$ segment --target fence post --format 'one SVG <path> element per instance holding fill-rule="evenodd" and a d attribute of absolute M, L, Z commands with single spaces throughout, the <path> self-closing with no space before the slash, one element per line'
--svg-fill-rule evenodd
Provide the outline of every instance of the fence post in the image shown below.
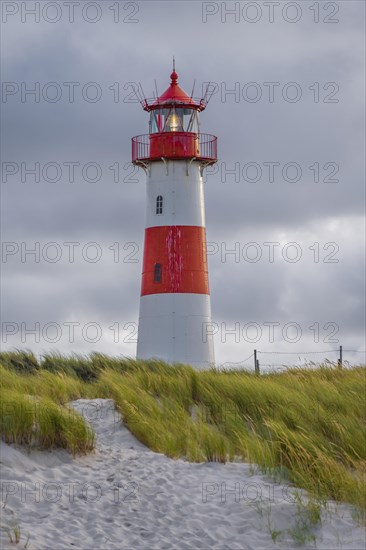
<path fill-rule="evenodd" d="M 343 366 L 343 352 L 342 345 L 340 345 L 339 352 L 338 366 L 341 367 Z"/>
<path fill-rule="evenodd" d="M 257 350 L 254 350 L 254 362 L 255 374 L 259 375 L 260 373 L 259 364 L 259 360 L 257 358 Z"/>

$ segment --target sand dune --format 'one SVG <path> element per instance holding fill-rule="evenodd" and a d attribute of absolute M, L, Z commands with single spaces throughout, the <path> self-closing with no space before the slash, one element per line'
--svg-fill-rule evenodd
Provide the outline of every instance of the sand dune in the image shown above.
<path fill-rule="evenodd" d="M 1 531 L 2 548 L 23 548 L 29 534 L 28 549 L 41 550 L 61 550 L 71 548 L 90 549 L 226 549 L 257 550 L 298 548 L 299 542 L 303 542 L 301 548 L 315 548 L 311 535 L 316 537 L 316 548 L 333 550 L 340 548 L 351 550 L 365 549 L 365 532 L 352 518 L 351 508 L 345 505 L 335 506 L 332 502 L 322 513 L 322 522 L 304 529 L 305 516 L 300 513 L 294 500 L 295 488 L 273 482 L 264 476 L 254 472 L 250 465 L 243 463 L 218 464 L 214 463 L 194 464 L 181 460 L 174 460 L 153 452 L 137 441 L 122 424 L 111 400 L 77 400 L 72 405 L 91 422 L 97 435 L 96 451 L 89 456 L 73 458 L 65 451 L 33 451 L 29 452 L 1 443 L 2 488 L 2 527 L 19 525 L 21 535 L 19 545 L 11 544 L 5 529 Z"/>

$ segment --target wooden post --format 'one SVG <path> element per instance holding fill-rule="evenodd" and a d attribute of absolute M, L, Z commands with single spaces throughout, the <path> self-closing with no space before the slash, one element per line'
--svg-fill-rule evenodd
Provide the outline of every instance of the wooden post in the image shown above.
<path fill-rule="evenodd" d="M 340 345 L 339 352 L 338 366 L 341 367 L 343 366 L 343 352 L 342 345 Z"/>
<path fill-rule="evenodd" d="M 259 364 L 259 360 L 257 358 L 257 350 L 254 350 L 254 362 L 255 374 L 259 375 L 260 373 Z"/>

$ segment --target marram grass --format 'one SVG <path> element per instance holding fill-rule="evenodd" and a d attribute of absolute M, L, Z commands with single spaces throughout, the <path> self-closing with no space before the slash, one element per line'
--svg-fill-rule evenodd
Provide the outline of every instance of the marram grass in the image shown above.
<path fill-rule="evenodd" d="M 366 438 L 366 367 L 341 368 L 323 364 L 315 368 L 299 368 L 259 377 L 244 371 L 195 371 L 189 366 L 171 366 L 159 361 L 137 361 L 94 354 L 89 357 L 77 356 L 47 355 L 39 363 L 30 352 L 0 353 L 1 392 L 7 400 L 13 399 L 20 412 L 32 402 L 47 403 L 47 416 L 31 420 L 23 413 L 12 419 L 1 411 L 1 434 L 3 439 L 27 445 L 36 437 L 42 448 L 60 446 L 75 452 L 87 452 L 94 445 L 89 429 L 80 417 L 69 413 L 66 403 L 79 398 L 112 398 L 131 432 L 142 442 L 154 450 L 173 458 L 183 457 L 191 461 L 225 461 L 241 459 L 258 465 L 261 470 L 305 489 L 318 498 L 347 502 L 365 510 Z"/>
<path fill-rule="evenodd" d="M 63 448 L 74 454 L 84 454 L 94 449 L 94 433 L 79 414 L 74 409 L 61 406 L 48 398 L 24 395 L 15 390 L 2 389 L 0 391 L 1 406 L 0 425 L 1 437 L 6 442 L 44 449 Z"/>

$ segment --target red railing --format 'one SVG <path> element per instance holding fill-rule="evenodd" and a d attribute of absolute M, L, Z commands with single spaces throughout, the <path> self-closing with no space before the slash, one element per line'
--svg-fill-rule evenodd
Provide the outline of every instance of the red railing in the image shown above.
<path fill-rule="evenodd" d="M 167 158 L 181 159 L 194 157 L 207 162 L 215 162 L 217 159 L 217 137 L 209 134 L 200 134 L 185 132 L 166 132 L 164 133 L 148 134 L 137 136 L 132 139 L 132 161 L 136 163 L 143 161 L 160 160 L 162 157 Z"/>

